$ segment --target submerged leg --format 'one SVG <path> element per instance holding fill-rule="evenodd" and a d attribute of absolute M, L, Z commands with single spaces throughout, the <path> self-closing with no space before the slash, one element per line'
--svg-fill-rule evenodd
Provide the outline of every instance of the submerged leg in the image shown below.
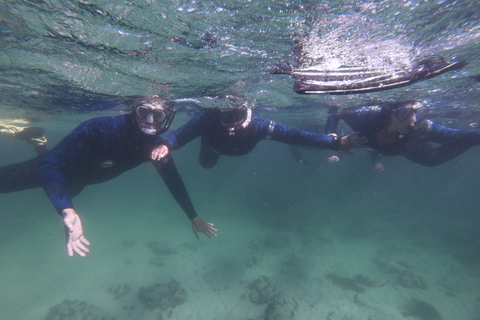
<path fill-rule="evenodd" d="M 218 161 L 220 156 L 217 152 L 212 149 L 204 137 L 202 135 L 201 142 L 201 148 L 199 157 L 199 161 L 202 166 L 207 169 L 209 169 L 215 166 Z"/>
<path fill-rule="evenodd" d="M 0 167 L 0 193 L 6 193 L 24 190 L 43 186 L 42 185 L 37 172 L 38 167 L 39 157 L 23 162 L 5 166 Z"/>

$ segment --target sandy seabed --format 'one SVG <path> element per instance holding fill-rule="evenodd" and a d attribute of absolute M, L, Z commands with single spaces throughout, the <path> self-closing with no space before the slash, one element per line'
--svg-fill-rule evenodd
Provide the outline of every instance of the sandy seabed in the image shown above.
<path fill-rule="evenodd" d="M 395 232 L 371 235 L 365 238 L 349 234 L 335 218 L 325 225 L 306 225 L 291 231 L 277 232 L 258 223 L 242 218 L 241 212 L 231 212 L 228 217 L 219 215 L 212 218 L 219 229 L 219 237 L 197 241 L 191 232 L 188 220 L 175 214 L 158 215 L 147 210 L 135 215 L 118 214 L 122 217 L 114 220 L 114 213 L 98 217 L 87 215 L 83 219 L 86 236 L 92 242 L 91 251 L 86 258 L 67 257 L 62 246 L 63 238 L 61 219 L 55 215 L 34 219 L 30 215 L 18 216 L 1 225 L 0 314 L 1 319 L 198 319 L 329 319 L 403 319 L 408 316 L 420 319 L 479 319 L 480 280 L 478 273 L 457 262 L 450 253 L 415 243 Z M 5 200 L 10 204 L 24 196 L 41 198 L 39 191 L 24 191 Z M 28 204 L 23 203 L 18 210 L 27 211 Z M 216 203 L 217 212 L 227 203 Z M 179 210 L 172 205 L 166 212 Z"/>

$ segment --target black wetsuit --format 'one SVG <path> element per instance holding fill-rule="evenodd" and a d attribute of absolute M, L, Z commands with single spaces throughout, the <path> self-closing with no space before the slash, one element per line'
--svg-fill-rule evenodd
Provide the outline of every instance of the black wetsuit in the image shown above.
<path fill-rule="evenodd" d="M 327 132 L 335 132 L 339 119 L 343 119 L 354 131 L 359 132 L 359 136 L 366 137 L 368 140 L 367 147 L 376 151 L 371 157 L 374 162 L 378 162 L 378 153 L 389 156 L 394 156 L 401 155 L 413 162 L 426 166 L 435 166 L 440 165 L 458 156 L 472 147 L 476 145 L 480 144 L 480 130 L 468 130 L 454 129 L 437 124 L 430 120 L 422 119 L 412 129 L 408 134 L 392 133 L 388 133 L 386 129 L 391 120 L 391 112 L 389 108 L 382 106 L 366 106 L 368 107 L 354 108 L 345 110 L 341 115 L 330 115 L 327 124 Z M 430 143 L 436 143 L 441 145 L 435 147 Z"/>
<path fill-rule="evenodd" d="M 288 127 L 260 117 L 256 112 L 252 112 L 251 121 L 246 128 L 237 128 L 233 135 L 228 130 L 220 121 L 220 110 L 211 108 L 205 110 L 178 129 L 171 132 L 165 136 L 162 143 L 168 146 L 170 150 L 175 150 L 183 146 L 197 137 L 201 136 L 201 144 L 200 163 L 206 168 L 212 168 L 217 162 L 220 155 L 237 156 L 245 155 L 254 149 L 258 142 L 264 139 L 269 139 L 285 143 L 329 149 L 338 150 L 340 145 L 340 140 L 323 134 L 310 132 Z"/>
<path fill-rule="evenodd" d="M 99 183 L 109 180 L 141 164 L 150 160 L 150 153 L 154 146 L 162 141 L 161 137 L 148 135 L 140 131 L 133 115 L 129 114 L 117 116 L 93 118 L 82 123 L 71 132 L 50 151 L 46 155 L 21 163 L 0 167 L 0 193 L 12 192 L 42 186 L 59 214 L 64 208 L 74 208 L 71 198 L 77 194 L 87 185 Z M 191 220 L 197 216 L 185 187 L 171 157 L 167 157 L 163 162 L 152 162 L 161 176 L 174 197 Z"/>

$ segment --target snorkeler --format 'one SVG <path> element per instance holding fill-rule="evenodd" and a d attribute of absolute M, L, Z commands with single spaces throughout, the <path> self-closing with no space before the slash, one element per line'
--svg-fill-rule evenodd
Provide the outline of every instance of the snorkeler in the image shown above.
<path fill-rule="evenodd" d="M 25 162 L 0 167 L 0 193 L 5 193 L 43 186 L 44 190 L 57 211 L 64 219 L 68 255 L 72 257 L 74 252 L 83 257 L 90 251 L 86 246 L 90 244 L 83 234 L 82 225 L 71 199 L 87 185 L 103 182 L 111 179 L 150 160 L 150 152 L 162 139 L 159 135 L 167 131 L 175 115 L 174 102 L 165 100 L 153 95 L 135 104 L 132 113 L 123 115 L 98 117 L 85 121 L 78 126 L 44 156 L 38 157 Z M 199 238 L 198 232 L 202 232 L 209 237 L 216 236 L 213 225 L 198 218 L 186 189 L 170 155 L 159 162 L 151 161 L 176 200 L 192 222 L 192 228 L 197 238 Z"/>
<path fill-rule="evenodd" d="M 206 109 L 179 128 L 166 135 L 158 147 L 153 150 L 151 156 L 153 160 L 161 160 L 171 151 L 179 149 L 194 139 L 201 136 L 201 149 L 199 157 L 200 164 L 205 168 L 212 168 L 218 161 L 220 155 L 237 156 L 248 154 L 261 140 L 265 139 L 292 144 L 343 151 L 351 154 L 351 148 L 361 148 L 366 141 L 365 138 L 356 137 L 356 132 L 343 137 L 310 132 L 288 127 L 263 118 L 249 108 L 245 107 L 222 109 L 212 108 Z"/>
<path fill-rule="evenodd" d="M 378 105 L 347 109 L 341 114 L 329 116 L 327 123 L 327 132 L 335 132 L 338 123 L 341 118 L 355 131 L 361 136 L 368 140 L 366 147 L 372 150 L 371 156 L 375 171 L 380 174 L 384 169 L 380 161 L 380 155 L 393 156 L 401 155 L 411 161 L 424 166 L 437 166 L 445 163 L 460 155 L 472 147 L 480 143 L 480 130 L 463 130 L 451 128 L 437 124 L 426 118 L 430 108 L 421 101 L 406 101 L 390 105 Z M 430 143 L 441 144 L 435 147 Z"/>

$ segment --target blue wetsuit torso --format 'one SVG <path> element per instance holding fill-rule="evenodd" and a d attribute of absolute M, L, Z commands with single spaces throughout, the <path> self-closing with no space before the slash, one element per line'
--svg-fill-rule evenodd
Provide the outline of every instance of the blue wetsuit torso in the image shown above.
<path fill-rule="evenodd" d="M 58 212 L 66 208 L 74 208 L 71 198 L 86 185 L 95 184 L 109 180 L 141 164 L 150 160 L 150 153 L 154 146 L 162 141 L 161 137 L 144 134 L 140 131 L 133 115 L 126 115 L 99 117 L 88 120 L 80 124 L 50 151 L 45 156 L 21 163 L 0 168 L 0 177 L 9 183 L 0 183 L 0 193 L 9 192 L 42 186 Z M 163 162 L 152 162 L 161 176 L 174 197 L 191 220 L 197 216 L 182 180 L 171 157 L 167 157 Z M 33 174 L 33 169 L 38 169 L 38 177 Z M 7 172 L 18 173 L 13 176 Z"/>
<path fill-rule="evenodd" d="M 442 164 L 454 158 L 475 145 L 480 144 L 480 131 L 476 130 L 463 130 L 450 128 L 437 124 L 430 120 L 422 120 L 407 134 L 401 134 L 397 132 L 388 132 L 387 127 L 391 120 L 391 112 L 387 107 L 381 106 L 368 106 L 366 107 L 348 109 L 340 115 L 336 116 L 333 115 L 329 117 L 327 125 L 327 132 L 331 132 L 335 130 L 339 120 L 343 119 L 354 131 L 359 132 L 359 136 L 366 137 L 368 140 L 367 147 L 376 151 L 383 155 L 391 156 L 402 155 L 414 162 L 427 166 L 434 166 Z M 434 148 L 429 142 L 441 144 L 439 147 Z"/>
<path fill-rule="evenodd" d="M 249 153 L 262 139 L 269 139 L 285 143 L 338 150 L 340 141 L 333 137 L 322 134 L 305 131 L 287 127 L 261 117 L 255 112 L 252 112 L 251 121 L 246 128 L 236 129 L 234 135 L 230 135 L 228 129 L 220 122 L 220 111 L 216 109 L 206 109 L 178 129 L 171 132 L 165 136 L 162 143 L 168 146 L 170 150 L 175 150 L 182 147 L 189 142 L 197 137 L 202 136 L 202 144 L 205 143 L 218 154 L 232 156 L 240 156 Z"/>

